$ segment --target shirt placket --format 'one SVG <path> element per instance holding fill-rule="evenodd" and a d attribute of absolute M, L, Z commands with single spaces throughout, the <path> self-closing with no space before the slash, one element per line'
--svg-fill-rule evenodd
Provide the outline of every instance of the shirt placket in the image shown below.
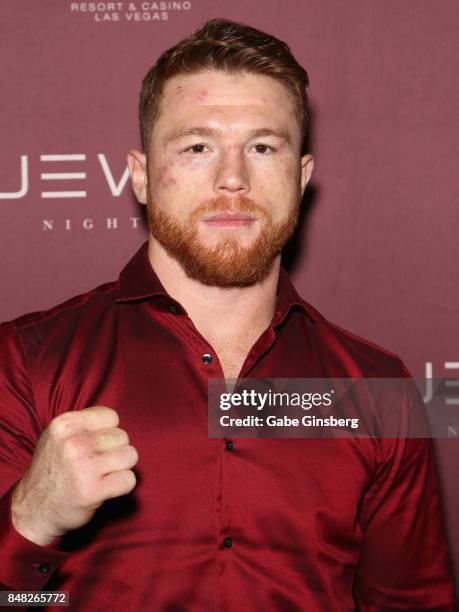
<path fill-rule="evenodd" d="M 220 440 L 217 446 L 217 469 L 215 495 L 217 564 L 216 609 L 220 612 L 230 611 L 230 596 L 231 584 L 226 580 L 228 565 L 233 562 L 233 556 L 237 554 L 238 540 L 234 533 L 244 533 L 243 525 L 235 525 L 232 517 L 231 496 L 227 484 L 230 479 L 230 474 L 234 467 L 234 461 L 242 460 L 238 454 L 238 439 L 225 438 Z M 199 354 L 208 378 L 224 378 L 224 373 L 217 354 L 211 345 L 199 334 L 191 320 L 187 317 L 187 323 L 197 340 Z M 239 373 L 238 380 L 246 378 L 254 367 L 269 350 L 276 338 L 276 333 L 271 325 L 260 337 L 249 352 Z"/>
<path fill-rule="evenodd" d="M 237 554 L 238 539 L 233 533 L 244 533 L 243 525 L 235 525 L 232 515 L 231 497 L 227 483 L 231 480 L 231 472 L 234 468 L 234 461 L 240 461 L 238 454 L 238 439 L 225 438 L 217 441 L 216 449 L 217 453 L 215 487 L 215 522 L 216 528 L 215 537 L 217 572 L 216 570 L 215 609 L 219 612 L 225 612 L 230 610 L 229 602 L 232 585 L 226 580 L 228 567 L 233 561 L 233 556 Z M 216 352 L 210 343 L 202 336 L 194 325 L 190 317 L 184 315 L 174 319 L 175 325 L 185 339 L 192 344 L 196 358 L 200 362 L 205 382 L 210 378 L 224 378 L 223 369 Z M 276 338 L 276 333 L 272 324 L 261 335 L 250 350 L 239 373 L 238 380 L 247 377 L 255 366 L 270 349 Z M 170 313 L 177 315 L 179 311 L 174 307 L 170 307 Z"/>

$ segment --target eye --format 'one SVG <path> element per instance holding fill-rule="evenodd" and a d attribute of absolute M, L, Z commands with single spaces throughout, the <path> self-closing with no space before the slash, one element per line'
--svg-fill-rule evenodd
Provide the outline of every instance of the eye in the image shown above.
<path fill-rule="evenodd" d="M 273 152 L 274 150 L 273 148 L 267 145 L 262 143 L 259 143 L 255 145 L 255 148 L 258 153 L 266 154 L 268 152 Z"/>
<path fill-rule="evenodd" d="M 204 151 L 206 147 L 206 145 L 199 143 L 192 145 L 184 150 L 184 152 L 186 152 L 190 151 L 193 153 L 204 153 Z"/>

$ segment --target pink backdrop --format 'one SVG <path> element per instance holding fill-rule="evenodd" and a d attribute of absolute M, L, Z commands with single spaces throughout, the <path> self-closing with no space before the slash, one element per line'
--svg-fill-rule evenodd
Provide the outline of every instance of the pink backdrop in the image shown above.
<path fill-rule="evenodd" d="M 141 211 L 130 193 L 126 170 L 126 150 L 138 145 L 137 99 L 141 78 L 160 53 L 210 18 L 220 16 L 252 24 L 285 39 L 310 74 L 313 115 L 311 147 L 316 159 L 316 173 L 306 202 L 309 206 L 297 243 L 299 252 L 291 272 L 301 294 L 331 320 L 400 354 L 415 377 L 457 377 L 459 373 L 458 266 L 459 257 L 458 164 L 459 86 L 456 73 L 459 48 L 459 13 L 456 0 L 404 0 L 397 2 L 358 0 L 265 0 L 134 2 L 72 2 L 68 0 L 49 0 L 45 3 L 19 0 L 2 6 L 0 118 L 1 320 L 47 307 L 114 277 L 147 235 L 140 220 Z M 456 423 L 450 423 L 448 440 L 437 441 L 453 557 L 459 569 L 459 494 L 455 486 L 459 455 Z"/>

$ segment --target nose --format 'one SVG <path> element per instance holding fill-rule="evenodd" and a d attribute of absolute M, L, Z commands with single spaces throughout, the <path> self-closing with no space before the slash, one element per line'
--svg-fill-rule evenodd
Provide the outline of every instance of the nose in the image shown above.
<path fill-rule="evenodd" d="M 250 185 L 248 172 L 243 152 L 237 147 L 229 147 L 222 154 L 218 162 L 218 166 L 215 178 L 214 187 L 215 192 L 219 194 L 247 194 L 250 190 Z"/>

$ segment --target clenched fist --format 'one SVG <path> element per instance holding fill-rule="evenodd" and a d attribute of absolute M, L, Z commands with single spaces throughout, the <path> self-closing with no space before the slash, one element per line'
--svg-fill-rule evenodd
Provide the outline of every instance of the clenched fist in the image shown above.
<path fill-rule="evenodd" d="M 65 533 L 82 526 L 90 520 L 96 510 L 105 500 L 129 493 L 137 483 L 132 469 L 139 458 L 135 448 L 130 445 L 127 433 L 118 427 L 119 421 L 117 413 L 111 408 L 98 406 L 75 411 L 65 412 L 53 419 L 40 437 L 34 452 L 30 467 L 16 486 L 12 499 L 12 519 L 15 529 L 26 538 L 40 545 L 50 544 Z"/>

